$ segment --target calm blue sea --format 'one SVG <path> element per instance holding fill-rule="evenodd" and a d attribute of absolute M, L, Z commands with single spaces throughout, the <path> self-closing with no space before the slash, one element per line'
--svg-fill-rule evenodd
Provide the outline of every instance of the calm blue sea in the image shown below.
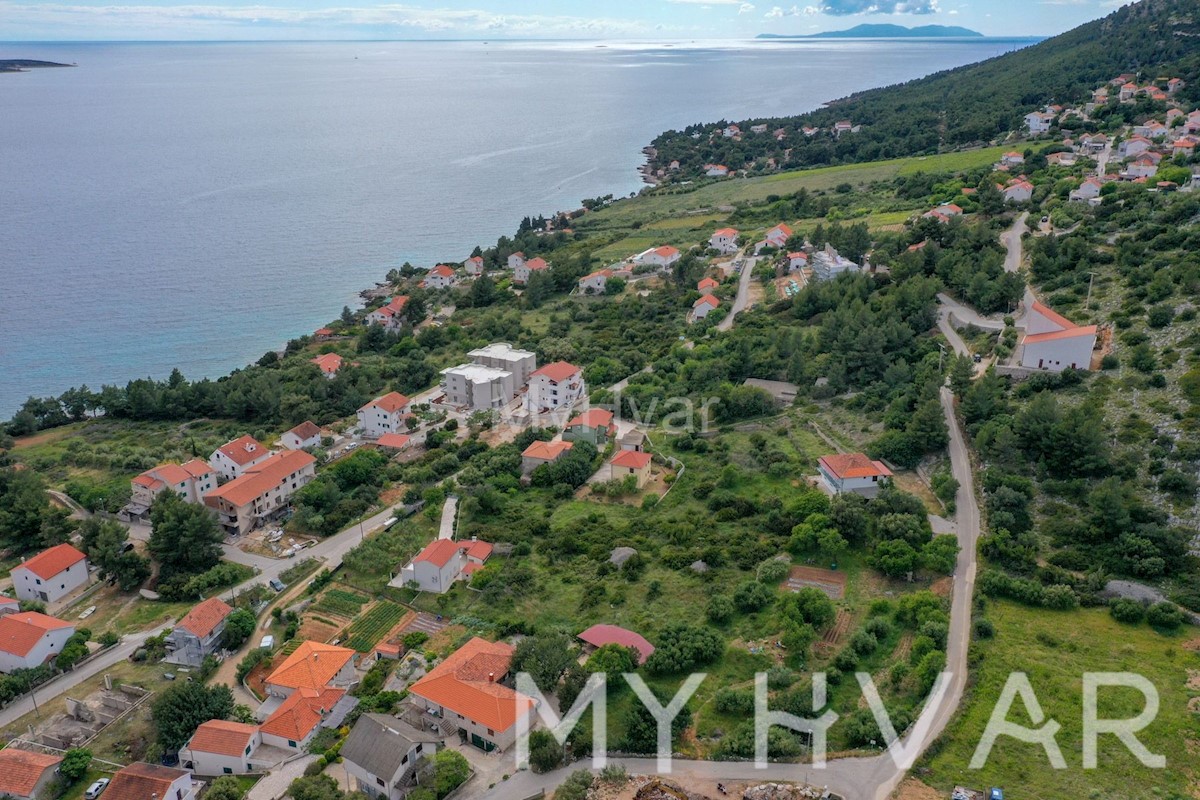
<path fill-rule="evenodd" d="M 79 67 L 0 76 L 0 418 L 9 416 L 27 396 L 166 374 L 177 365 L 188 377 L 218 376 L 330 320 L 392 266 L 462 260 L 473 246 L 513 232 L 521 216 L 577 207 L 580 198 L 639 190 L 640 149 L 661 130 L 695 122 L 801 112 L 848 93 L 991 57 L 1028 42 L 981 40 L 948 42 L 844 41 L 687 43 L 422 43 L 0 44 L 0 55 L 79 63 Z"/>

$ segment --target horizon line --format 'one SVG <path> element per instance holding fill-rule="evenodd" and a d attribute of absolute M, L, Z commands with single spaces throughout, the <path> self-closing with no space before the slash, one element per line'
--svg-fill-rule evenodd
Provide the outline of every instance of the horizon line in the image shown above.
<path fill-rule="evenodd" d="M 819 39 L 828 33 L 840 33 L 840 31 L 829 31 L 815 34 L 757 34 L 752 36 L 668 38 L 664 37 L 516 37 L 455 37 L 437 38 L 387 37 L 260 39 L 0 39 L 0 45 L 69 44 L 274 44 L 301 43 L 456 43 L 469 42 L 492 43 L 560 42 L 727 42 L 784 41 L 803 39 Z M 887 37 L 830 37 L 843 41 L 943 41 L 955 43 L 992 40 L 1040 40 L 1051 38 L 1058 34 L 1012 34 L 951 37 L 947 36 L 915 37 L 909 36 Z"/>

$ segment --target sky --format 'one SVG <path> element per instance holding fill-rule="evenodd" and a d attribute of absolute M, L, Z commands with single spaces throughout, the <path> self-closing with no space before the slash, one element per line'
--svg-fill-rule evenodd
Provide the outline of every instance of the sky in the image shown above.
<path fill-rule="evenodd" d="M 930 24 L 961 25 L 991 36 L 1039 36 L 1056 34 L 1108 13 L 1127 0 L 800 0 L 800 4 L 775 5 L 789 0 L 409 0 L 383 3 L 357 0 L 0 0 L 0 41 L 115 40 L 434 39 L 600 39 L 685 40 L 750 38 L 760 33 L 806 34 L 883 22 L 912 26 Z"/>

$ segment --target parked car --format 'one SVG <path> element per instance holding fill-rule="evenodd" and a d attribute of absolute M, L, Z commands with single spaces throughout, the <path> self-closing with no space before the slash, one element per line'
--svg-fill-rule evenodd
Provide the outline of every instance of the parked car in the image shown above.
<path fill-rule="evenodd" d="M 86 800 L 96 800 L 103 792 L 110 782 L 110 778 L 100 778 L 89 786 L 85 793 Z"/>
<path fill-rule="evenodd" d="M 269 580 L 269 584 L 272 589 L 278 593 L 282 592 L 287 586 L 277 578 L 273 578 Z"/>

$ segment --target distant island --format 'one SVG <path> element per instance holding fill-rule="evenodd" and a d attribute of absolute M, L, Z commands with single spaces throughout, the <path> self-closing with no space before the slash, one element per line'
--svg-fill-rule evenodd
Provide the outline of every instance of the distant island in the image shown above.
<path fill-rule="evenodd" d="M 822 32 L 814 34 L 800 35 L 774 34 L 760 34 L 755 38 L 766 39 L 866 38 L 983 38 L 983 34 L 967 28 L 955 26 L 931 25 L 919 26 L 911 28 L 893 24 L 861 24 L 847 30 Z"/>
<path fill-rule="evenodd" d="M 0 59 L 0 73 L 9 72 L 20 72 L 32 69 L 43 68 L 71 67 L 76 65 L 45 61 L 25 59 Z"/>

